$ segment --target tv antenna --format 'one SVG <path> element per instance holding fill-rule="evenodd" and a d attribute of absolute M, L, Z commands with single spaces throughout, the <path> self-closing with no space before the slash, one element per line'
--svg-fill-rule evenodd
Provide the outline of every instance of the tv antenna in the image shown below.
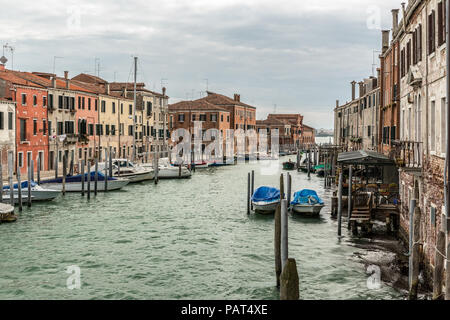
<path fill-rule="evenodd" d="M 3 55 L 0 59 L 5 62 L 1 62 L 5 64 L 8 60 L 5 56 L 5 50 L 9 50 L 11 53 L 11 68 L 13 71 L 14 67 L 14 52 L 15 48 L 11 46 L 7 43 L 4 45 L 3 46 Z"/>

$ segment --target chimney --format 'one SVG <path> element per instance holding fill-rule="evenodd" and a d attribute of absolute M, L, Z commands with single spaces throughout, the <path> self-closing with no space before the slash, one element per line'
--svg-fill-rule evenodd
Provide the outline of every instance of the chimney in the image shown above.
<path fill-rule="evenodd" d="M 356 96 L 356 81 L 352 81 L 351 83 L 352 89 L 352 101 L 355 100 Z"/>
<path fill-rule="evenodd" d="M 162 89 L 162 93 L 165 98 L 166 95 L 166 89 L 164 86 Z"/>
<path fill-rule="evenodd" d="M 398 28 L 398 23 L 399 9 L 394 9 L 390 12 L 392 12 L 392 16 L 393 20 L 392 19 L 393 24 L 392 31 L 393 31 L 393 35 L 397 33 L 396 32 Z"/>
<path fill-rule="evenodd" d="M 384 53 L 389 47 L 390 31 L 388 30 L 382 30 L 382 52 Z"/>
<path fill-rule="evenodd" d="M 66 84 L 66 89 L 69 89 L 70 86 L 69 85 L 68 73 L 69 73 L 68 71 L 64 71 L 64 77 Z"/>
<path fill-rule="evenodd" d="M 359 85 L 359 97 L 361 98 L 364 94 L 364 82 L 362 81 L 358 83 Z"/>
<path fill-rule="evenodd" d="M 377 68 L 377 84 L 378 86 L 381 82 L 381 68 Z"/>
<path fill-rule="evenodd" d="M 110 95 L 110 84 L 108 83 L 106 83 L 106 94 L 109 95 Z"/>
<path fill-rule="evenodd" d="M 340 107 L 339 106 L 339 100 L 336 100 L 336 108 Z"/>
<path fill-rule="evenodd" d="M 234 94 L 234 101 L 239 102 L 240 102 L 240 95 L 238 94 Z"/>
<path fill-rule="evenodd" d="M 56 76 L 52 76 L 51 80 L 51 84 L 52 88 L 56 88 Z"/>

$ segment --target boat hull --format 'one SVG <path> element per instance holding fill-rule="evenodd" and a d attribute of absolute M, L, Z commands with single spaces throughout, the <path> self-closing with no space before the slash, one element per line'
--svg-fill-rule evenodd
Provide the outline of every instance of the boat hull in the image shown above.
<path fill-rule="evenodd" d="M 122 188 L 128 184 L 131 181 L 127 179 L 117 179 L 113 180 L 108 180 L 107 187 L 107 191 L 111 191 L 118 190 Z M 65 192 L 82 192 L 82 182 L 69 182 L 65 184 Z M 62 191 L 62 183 L 46 183 L 45 186 L 50 189 Z M 97 191 L 101 192 L 105 192 L 105 181 L 97 181 Z M 90 190 L 94 192 L 95 185 L 95 181 L 90 180 Z M 85 186 L 84 190 L 87 191 L 87 181 L 85 181 Z"/>
<path fill-rule="evenodd" d="M 261 214 L 271 214 L 275 212 L 278 205 L 279 205 L 280 201 L 278 200 L 279 201 L 271 202 L 252 202 L 253 206 L 255 212 Z"/>
<path fill-rule="evenodd" d="M 155 174 L 154 171 L 143 171 L 145 172 L 141 172 L 126 174 L 114 175 L 114 177 L 118 178 L 122 178 L 130 180 L 130 183 L 133 183 L 140 182 L 148 180 L 152 180 L 155 178 Z"/>
<path fill-rule="evenodd" d="M 158 179 L 186 179 L 191 177 L 191 172 L 187 169 L 186 168 L 182 168 L 181 172 L 181 176 L 178 168 L 160 168 L 158 171 Z"/>
<path fill-rule="evenodd" d="M 305 205 L 295 204 L 297 205 L 292 205 L 292 211 L 296 213 L 308 216 L 316 216 L 320 215 L 321 210 L 323 209 L 324 205 Z"/>

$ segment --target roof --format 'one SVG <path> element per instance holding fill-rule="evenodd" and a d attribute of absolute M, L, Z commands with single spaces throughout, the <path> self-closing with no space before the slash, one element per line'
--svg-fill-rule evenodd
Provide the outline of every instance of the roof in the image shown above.
<path fill-rule="evenodd" d="M 240 101 L 237 101 L 233 99 L 223 95 L 208 91 L 207 92 L 207 96 L 198 100 L 204 100 L 215 105 L 233 106 L 236 105 L 242 106 L 250 108 L 256 109 L 255 107 L 244 103 Z"/>
<path fill-rule="evenodd" d="M 361 150 L 357 151 L 340 153 L 338 156 L 337 162 L 341 164 L 358 165 L 382 165 L 386 166 L 395 165 L 395 162 L 384 155 L 373 151 L 368 151 Z"/>
<path fill-rule="evenodd" d="M 262 125 L 271 126 L 269 125 L 276 126 L 280 126 L 291 125 L 285 121 L 276 118 L 272 118 L 270 119 L 262 120 L 258 120 L 256 121 L 256 125 Z"/>
<path fill-rule="evenodd" d="M 83 73 L 80 74 L 72 78 L 72 80 L 76 80 L 89 83 L 98 84 L 104 84 L 108 83 L 107 81 L 99 77 Z"/>
<path fill-rule="evenodd" d="M 110 83 L 110 90 L 113 91 L 118 91 L 122 92 L 125 88 L 129 91 L 133 91 L 134 89 L 134 83 L 118 82 L 114 82 Z M 160 93 L 149 90 L 145 88 L 145 83 L 136 83 L 136 90 L 139 92 L 147 92 L 159 97 L 167 97 Z"/>
<path fill-rule="evenodd" d="M 23 78 L 18 76 L 17 72 L 13 72 L 9 70 L 4 70 L 0 71 L 0 79 L 11 82 L 13 84 L 17 85 L 33 87 L 38 88 L 44 88 L 43 86 L 35 83 Z"/>
<path fill-rule="evenodd" d="M 191 101 L 183 101 L 173 104 L 169 105 L 169 111 L 175 112 L 178 111 L 202 110 L 203 111 L 214 111 L 225 112 L 229 113 L 229 111 L 225 109 L 210 103 L 201 99 L 197 100 Z"/>
<path fill-rule="evenodd" d="M 313 131 L 316 129 L 312 127 L 305 124 L 301 125 L 304 127 L 302 128 L 311 129 L 309 130 Z"/>

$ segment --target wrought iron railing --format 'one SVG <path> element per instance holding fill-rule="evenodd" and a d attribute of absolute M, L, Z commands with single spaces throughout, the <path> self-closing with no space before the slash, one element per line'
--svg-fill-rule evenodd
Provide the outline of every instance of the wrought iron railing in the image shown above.
<path fill-rule="evenodd" d="M 423 162 L 423 143 L 415 141 L 392 141 L 393 148 L 391 152 L 391 156 L 396 162 L 399 167 L 411 168 L 415 168 L 419 169 L 422 168 Z"/>

